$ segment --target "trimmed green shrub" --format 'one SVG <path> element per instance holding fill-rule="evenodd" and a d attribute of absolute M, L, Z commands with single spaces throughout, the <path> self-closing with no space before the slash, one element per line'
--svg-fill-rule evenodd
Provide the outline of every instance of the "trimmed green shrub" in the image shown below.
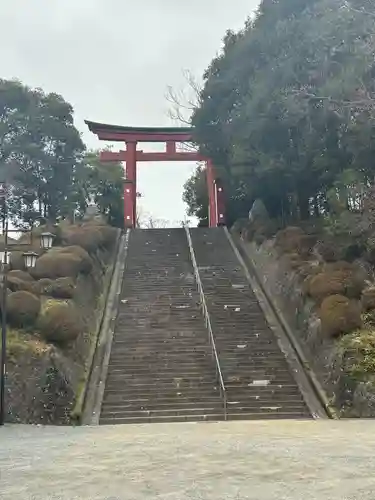
<path fill-rule="evenodd" d="M 8 272 L 8 279 L 11 278 L 16 278 L 23 281 L 27 282 L 31 282 L 34 281 L 32 276 L 27 272 L 22 270 L 12 270 Z"/>
<path fill-rule="evenodd" d="M 79 273 L 81 269 L 81 259 L 75 255 L 67 253 L 66 254 L 55 252 L 49 252 L 37 259 L 36 266 L 31 271 L 31 273 L 35 279 L 47 278 L 54 279 L 61 277 L 76 277 Z"/>
<path fill-rule="evenodd" d="M 329 337 L 335 337 L 341 334 L 349 333 L 361 327 L 362 326 L 361 313 L 361 306 L 359 302 L 354 300 L 351 300 L 344 296 L 337 294 L 325 298 L 320 307 L 320 313 L 322 332 Z"/>
<path fill-rule="evenodd" d="M 22 291 L 27 291 L 31 293 L 37 292 L 37 291 L 34 287 L 35 282 L 29 281 L 23 281 L 23 280 L 16 277 L 8 276 L 7 281 L 9 289 L 14 292 L 24 290 Z"/>
<path fill-rule="evenodd" d="M 40 316 L 38 324 L 41 334 L 46 341 L 61 345 L 65 345 L 75 340 L 84 330 L 84 326 L 76 308 L 70 304 L 62 302 L 52 302 Z"/>
<path fill-rule="evenodd" d="M 365 281 L 358 271 L 349 263 L 339 262 L 325 266 L 323 271 L 310 279 L 309 284 L 309 295 L 318 302 L 321 302 L 325 297 L 337 294 L 344 295 L 350 298 L 359 298 L 365 286 Z"/>
<path fill-rule="evenodd" d="M 116 229 L 104 224 L 100 224 L 96 223 L 87 223 L 80 226 L 73 226 L 65 230 L 63 237 L 64 240 L 68 245 L 81 247 L 90 253 L 96 252 L 98 248 L 110 247 L 114 243 L 116 236 Z"/>
<path fill-rule="evenodd" d="M 54 282 L 55 281 L 48 278 L 43 278 L 35 282 L 34 283 L 34 290 L 35 288 L 38 292 L 38 293 L 43 295 L 47 293 L 46 291 L 50 285 L 51 286 Z"/>
<path fill-rule="evenodd" d="M 361 301 L 364 311 L 374 310 L 375 308 L 375 287 L 371 287 L 363 291 Z"/>
<path fill-rule="evenodd" d="M 296 250 L 301 237 L 305 235 L 304 231 L 299 227 L 290 226 L 277 232 L 275 239 L 276 245 L 285 251 L 291 251 Z"/>
<path fill-rule="evenodd" d="M 65 236 L 65 240 L 68 245 L 77 246 L 81 247 L 90 253 L 95 252 L 98 248 L 102 246 L 103 240 L 101 231 L 94 226 L 82 226 L 80 227 L 73 228 L 67 232 Z"/>
<path fill-rule="evenodd" d="M 13 270 L 25 270 L 25 260 L 23 254 L 23 252 L 19 251 L 12 251 L 11 256 L 10 268 Z"/>
<path fill-rule="evenodd" d="M 50 296 L 55 298 L 66 299 L 73 298 L 75 289 L 75 284 L 73 279 L 68 277 L 63 277 L 51 282 L 50 285 L 45 288 L 45 293 Z"/>
<path fill-rule="evenodd" d="M 41 304 L 40 299 L 32 293 L 25 291 L 17 291 L 9 294 L 7 298 L 7 317 L 10 324 L 17 327 L 25 327 L 33 325 L 36 321 L 40 312 Z"/>
<path fill-rule="evenodd" d="M 72 246 L 62 247 L 56 250 L 56 252 L 64 254 L 69 254 L 73 255 L 77 257 L 81 260 L 80 272 L 84 274 L 89 274 L 93 267 L 93 261 L 88 252 L 81 247 L 76 245 Z"/>
<path fill-rule="evenodd" d="M 86 251 L 82 248 L 75 246 L 61 248 L 52 250 L 38 258 L 36 264 L 35 268 L 30 271 L 33 277 L 37 279 L 45 278 L 54 279 L 65 277 L 76 278 L 79 273 L 88 274 L 91 270 L 93 266 L 92 260 Z"/>

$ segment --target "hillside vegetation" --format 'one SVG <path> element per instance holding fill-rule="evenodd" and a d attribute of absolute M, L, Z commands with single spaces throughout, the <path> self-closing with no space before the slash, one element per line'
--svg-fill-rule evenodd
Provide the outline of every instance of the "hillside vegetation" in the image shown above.
<path fill-rule="evenodd" d="M 283 307 L 299 302 L 290 318 L 296 323 L 296 333 L 327 390 L 343 414 L 359 416 L 375 415 L 375 281 L 374 277 L 375 255 L 375 125 L 375 3 L 367 0 L 263 0 L 257 11 L 238 32 L 227 31 L 221 50 L 204 73 L 203 85 L 191 118 L 200 151 L 212 159 L 226 189 L 229 225 L 242 234 L 259 263 L 267 262 L 261 272 L 269 273 L 268 282 L 277 293 L 277 280 L 284 296 Z M 190 212 L 207 225 L 207 197 L 204 170 L 198 168 L 185 185 L 184 197 Z"/>
<path fill-rule="evenodd" d="M 11 267 L 8 274 L 7 307 L 7 318 L 9 326 L 7 352 L 8 357 L 7 372 L 7 420 L 14 422 L 67 424 L 80 417 L 78 405 L 81 400 L 90 366 L 92 352 L 95 345 L 100 321 L 111 274 L 118 233 L 117 229 L 97 220 L 74 225 L 64 222 L 53 228 L 56 238 L 54 247 L 48 251 L 43 251 L 39 248 L 38 235 L 45 227 L 33 231 L 33 243 L 27 245 L 31 235 L 25 234 L 21 239 L 25 246 L 39 253 L 35 268 L 25 270 L 21 252 L 14 252 Z"/>
<path fill-rule="evenodd" d="M 332 202 L 341 201 L 354 182 L 367 186 L 374 179 L 375 57 L 375 4 L 367 0 L 263 0 L 255 16 L 247 21 L 243 29 L 238 32 L 227 31 L 221 52 L 213 60 L 204 74 L 204 84 L 191 120 L 196 132 L 196 141 L 202 152 L 213 159 L 219 176 L 225 181 L 228 201 L 228 221 L 230 225 L 240 217 L 246 217 L 255 199 L 262 199 L 271 218 L 276 218 L 285 225 L 314 216 L 325 217 L 332 214 Z M 185 194 L 191 213 L 203 219 L 207 214 L 207 196 L 205 191 L 204 172 L 198 169 L 186 185 Z M 357 208 L 357 203 L 349 199 L 348 208 Z"/>

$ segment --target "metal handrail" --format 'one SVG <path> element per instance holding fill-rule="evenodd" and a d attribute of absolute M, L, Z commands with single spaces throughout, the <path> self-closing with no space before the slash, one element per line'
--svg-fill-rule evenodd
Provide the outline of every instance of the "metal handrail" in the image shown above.
<path fill-rule="evenodd" d="M 214 360 L 216 365 L 216 375 L 220 384 L 220 393 L 223 401 L 224 415 L 225 420 L 227 420 L 227 393 L 219 361 L 210 318 L 204 293 L 203 286 L 200 276 L 198 267 L 192 242 L 190 231 L 188 226 L 184 225 L 187 237 L 192 262 L 197 286 L 200 297 L 200 301 L 207 330 Z"/>

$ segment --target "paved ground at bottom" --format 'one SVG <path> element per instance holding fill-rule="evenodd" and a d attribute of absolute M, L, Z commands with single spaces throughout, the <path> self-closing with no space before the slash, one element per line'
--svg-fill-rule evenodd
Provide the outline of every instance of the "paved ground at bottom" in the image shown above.
<path fill-rule="evenodd" d="M 263 500 L 302 500 L 358 500 L 375 498 L 375 421 L 358 420 L 354 421 L 270 422 L 248 422 L 100 427 L 87 427 L 71 428 L 11 426 L 0 429 L 0 500 L 7 500 L 82 500 L 146 500 L 150 499 L 197 500 L 242 500 L 246 499 Z"/>

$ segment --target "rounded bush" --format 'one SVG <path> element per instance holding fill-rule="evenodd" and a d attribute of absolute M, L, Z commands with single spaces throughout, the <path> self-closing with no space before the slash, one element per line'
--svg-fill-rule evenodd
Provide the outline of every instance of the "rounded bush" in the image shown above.
<path fill-rule="evenodd" d="M 292 254 L 288 254 L 288 256 L 289 266 L 294 270 L 298 269 L 302 266 L 304 262 L 301 257 L 298 253 L 290 253 Z"/>
<path fill-rule="evenodd" d="M 75 278 L 80 273 L 87 274 L 91 271 L 93 264 L 91 257 L 89 255 L 84 249 L 77 246 L 72 246 L 70 247 L 54 249 L 38 258 L 36 264 L 35 268 L 30 271 L 33 277 L 37 279 L 45 278 L 54 279 L 65 277 Z"/>
<path fill-rule="evenodd" d="M 320 302 L 326 297 L 337 294 L 344 295 L 350 298 L 359 298 L 365 285 L 365 281 L 355 269 L 350 267 L 333 270 L 325 270 L 310 279 L 309 284 L 309 295 L 318 302 Z"/>
<path fill-rule="evenodd" d="M 7 298 L 7 315 L 9 323 L 17 327 L 24 327 L 33 325 L 36 321 L 40 312 L 41 304 L 40 299 L 32 293 L 25 291 L 17 291 L 9 294 Z"/>
<path fill-rule="evenodd" d="M 37 290 L 39 294 L 46 294 L 46 291 L 50 285 L 51 286 L 54 282 L 55 281 L 48 278 L 43 278 L 35 282 L 34 283 L 34 289 L 36 289 Z"/>
<path fill-rule="evenodd" d="M 111 246 L 114 242 L 117 234 L 116 229 L 105 224 L 100 224 L 96 221 L 83 224 L 80 226 L 74 226 L 66 229 L 63 239 L 68 245 L 79 246 L 81 247 L 90 253 L 96 252 L 98 248 Z"/>
<path fill-rule="evenodd" d="M 37 279 L 45 278 L 54 279 L 62 277 L 75 277 L 79 274 L 81 267 L 81 259 L 75 255 L 67 253 L 66 254 L 55 252 L 50 252 L 43 255 L 37 259 L 36 266 L 31 271 L 32 276 Z"/>
<path fill-rule="evenodd" d="M 90 253 L 95 252 L 98 248 L 102 246 L 102 234 L 100 230 L 94 226 L 81 226 L 75 228 L 68 231 L 65 237 L 65 240 L 69 245 L 81 247 Z"/>
<path fill-rule="evenodd" d="M 277 232 L 275 240 L 276 245 L 281 251 L 286 253 L 293 252 L 297 251 L 300 247 L 301 243 L 301 239 L 306 236 L 304 232 L 301 228 L 297 227 L 293 227 L 291 226 Z"/>
<path fill-rule="evenodd" d="M 84 328 L 82 321 L 75 307 L 70 304 L 62 302 L 56 302 L 48 306 L 39 319 L 39 327 L 41 334 L 45 340 L 56 344 L 63 345 L 67 344 L 73 341 L 83 332 Z"/>
<path fill-rule="evenodd" d="M 310 281 L 313 277 L 321 272 L 321 268 L 319 264 L 315 262 L 307 261 L 302 261 L 301 264 L 298 269 L 298 274 L 303 281 L 303 285 L 304 293 L 308 293 L 309 289 L 309 285 Z"/>
<path fill-rule="evenodd" d="M 68 277 L 63 277 L 53 281 L 46 287 L 45 292 L 46 294 L 51 296 L 55 298 L 66 299 L 73 298 L 75 289 L 75 284 L 73 279 Z"/>
<path fill-rule="evenodd" d="M 25 262 L 23 254 L 23 252 L 19 251 L 12 251 L 11 256 L 10 268 L 13 270 L 25 270 Z"/>
<path fill-rule="evenodd" d="M 346 261 L 341 260 L 325 264 L 323 270 L 327 272 L 344 271 L 354 273 L 356 270 L 355 266 L 351 263 Z"/>
<path fill-rule="evenodd" d="M 371 287 L 363 291 L 361 300 L 364 311 L 368 311 L 373 310 L 375 309 L 375 287 Z"/>
<path fill-rule="evenodd" d="M 339 252 L 337 247 L 333 242 L 319 241 L 316 246 L 317 253 L 318 253 L 325 262 L 334 262 L 338 260 L 339 258 Z"/>
<path fill-rule="evenodd" d="M 11 278 L 16 278 L 23 281 L 27 282 L 31 282 L 34 281 L 32 276 L 28 272 L 21 270 L 12 270 L 8 272 L 8 279 Z"/>
<path fill-rule="evenodd" d="M 93 261 L 88 252 L 79 246 L 75 245 L 75 246 L 62 247 L 55 251 L 61 254 L 67 254 L 75 256 L 81 260 L 80 268 L 80 272 L 84 274 L 89 274 L 93 267 Z"/>
<path fill-rule="evenodd" d="M 267 239 L 267 235 L 262 231 L 261 230 L 257 230 L 254 234 L 252 239 L 256 244 L 258 246 L 262 245 Z"/>
<path fill-rule="evenodd" d="M 8 276 L 7 281 L 9 289 L 14 292 L 23 290 L 24 291 L 28 291 L 32 293 L 33 293 L 37 290 L 34 289 L 34 282 L 28 281 L 23 281 L 23 280 L 16 277 Z"/>
<path fill-rule="evenodd" d="M 110 247 L 115 243 L 116 239 L 117 231 L 115 228 L 108 225 L 100 225 L 96 226 L 97 230 L 101 233 L 101 245 L 106 248 Z"/>
<path fill-rule="evenodd" d="M 362 323 L 361 318 L 361 307 L 359 301 L 351 300 L 344 296 L 337 294 L 325 298 L 320 307 L 320 314 L 322 331 L 326 336 L 334 337 L 351 332 L 356 329 L 361 327 Z"/>

